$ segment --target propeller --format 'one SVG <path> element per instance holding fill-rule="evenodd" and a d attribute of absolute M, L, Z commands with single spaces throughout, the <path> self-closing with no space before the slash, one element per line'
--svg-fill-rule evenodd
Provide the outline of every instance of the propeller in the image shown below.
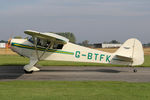
<path fill-rule="evenodd" d="M 11 46 L 11 42 L 13 34 L 11 34 L 9 40 L 8 38 L 7 48 L 10 48 Z"/>

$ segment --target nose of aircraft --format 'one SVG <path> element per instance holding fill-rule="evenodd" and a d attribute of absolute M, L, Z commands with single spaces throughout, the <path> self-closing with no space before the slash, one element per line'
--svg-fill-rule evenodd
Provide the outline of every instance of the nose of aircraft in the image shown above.
<path fill-rule="evenodd" d="M 8 47 L 11 47 L 11 39 L 12 41 L 11 37 L 8 41 Z"/>

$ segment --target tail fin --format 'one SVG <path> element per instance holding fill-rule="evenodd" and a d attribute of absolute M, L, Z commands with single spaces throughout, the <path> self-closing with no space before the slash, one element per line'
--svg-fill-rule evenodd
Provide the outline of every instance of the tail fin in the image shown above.
<path fill-rule="evenodd" d="M 140 41 L 134 38 L 127 40 L 115 53 L 115 59 L 121 60 L 119 62 L 124 64 L 133 66 L 135 65 L 139 65 L 143 64 L 144 60 L 144 54 L 142 45 Z"/>

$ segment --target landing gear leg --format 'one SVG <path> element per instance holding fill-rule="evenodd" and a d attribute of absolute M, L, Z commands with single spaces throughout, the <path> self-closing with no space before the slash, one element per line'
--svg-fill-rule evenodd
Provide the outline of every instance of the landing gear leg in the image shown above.
<path fill-rule="evenodd" d="M 34 72 L 35 71 L 39 71 L 41 69 L 38 69 L 38 68 L 34 66 L 38 61 L 39 60 L 36 60 L 30 59 L 30 63 L 29 64 L 24 66 L 24 71 L 25 73 L 30 74 Z"/>

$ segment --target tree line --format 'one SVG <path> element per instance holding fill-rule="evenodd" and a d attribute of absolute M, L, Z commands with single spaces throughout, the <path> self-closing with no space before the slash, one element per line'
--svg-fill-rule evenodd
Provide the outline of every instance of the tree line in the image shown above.
<path fill-rule="evenodd" d="M 74 34 L 75 33 L 69 32 L 49 32 L 52 33 L 57 34 L 65 37 L 69 39 L 69 42 L 76 43 L 76 38 Z M 90 44 L 89 41 L 90 40 L 84 40 L 80 43 L 77 43 L 80 45 L 88 47 L 88 46 L 92 46 L 94 44 Z M 112 40 L 108 42 L 106 41 L 102 43 L 106 44 L 120 44 L 120 42 L 116 40 Z M 146 43 L 148 44 L 143 44 L 144 47 L 150 47 L 150 43 Z M 0 43 L 6 43 L 9 41 L 1 40 L 0 39 Z M 22 39 L 22 37 L 20 36 L 15 36 L 14 38 L 18 39 Z M 26 36 L 26 38 L 27 38 L 27 37 Z"/>

